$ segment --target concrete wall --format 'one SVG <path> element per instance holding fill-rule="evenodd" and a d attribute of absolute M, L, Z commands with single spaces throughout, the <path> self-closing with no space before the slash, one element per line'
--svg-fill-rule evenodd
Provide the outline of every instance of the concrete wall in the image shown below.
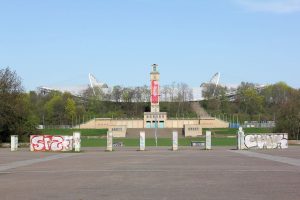
<path fill-rule="evenodd" d="M 141 118 L 141 120 L 133 119 L 134 120 L 128 119 L 119 119 L 101 118 L 96 118 L 84 124 L 81 124 L 80 127 L 82 129 L 108 129 L 113 126 L 127 126 L 127 128 L 144 128 L 144 122 Z"/>
<path fill-rule="evenodd" d="M 288 148 L 288 134 L 284 133 L 271 133 L 269 134 L 253 134 L 245 135 L 244 142 L 245 149 L 283 149 Z"/>
<path fill-rule="evenodd" d="M 145 128 L 144 125 L 144 120 L 142 119 L 120 119 L 100 118 L 96 118 L 84 124 L 80 125 L 80 128 L 85 129 L 108 129 L 112 126 L 127 126 L 127 128 Z M 202 128 L 228 128 L 229 124 L 228 123 L 215 118 L 208 118 L 204 119 L 185 119 L 187 120 L 179 119 L 175 119 L 167 120 L 165 126 L 165 128 L 184 128 L 184 125 L 201 125 Z"/>
<path fill-rule="evenodd" d="M 165 123 L 167 120 L 167 113 L 165 112 L 153 113 L 149 112 L 145 112 L 144 115 L 144 127 L 147 127 L 147 122 L 148 120 L 151 124 L 151 127 L 154 127 L 154 125 L 153 121 L 161 121 Z"/>
<path fill-rule="evenodd" d="M 223 121 L 215 118 L 207 118 L 203 119 L 194 119 L 180 120 L 182 119 L 174 120 L 167 120 L 166 125 L 167 128 L 183 128 L 185 124 L 186 125 L 201 125 L 202 128 L 227 128 L 229 127 L 229 123 Z"/>
<path fill-rule="evenodd" d="M 31 135 L 30 138 L 30 151 L 72 151 L 73 149 L 73 136 L 61 136 L 41 135 Z"/>
<path fill-rule="evenodd" d="M 166 128 L 183 128 L 185 124 L 186 125 L 199 125 L 199 120 L 195 119 L 191 119 L 183 120 L 180 119 L 176 120 L 167 120 L 166 123 Z"/>
<path fill-rule="evenodd" d="M 206 119 L 201 119 L 200 122 L 200 126 L 201 124 L 202 128 L 227 128 L 229 127 L 229 123 L 216 118 L 204 118 Z"/>
<path fill-rule="evenodd" d="M 185 125 L 184 128 L 184 133 L 185 137 L 197 137 L 202 135 L 202 129 L 201 125 Z"/>
<path fill-rule="evenodd" d="M 126 137 L 127 127 L 128 126 L 121 125 L 119 126 L 110 126 L 108 130 L 109 131 L 111 131 L 113 135 L 114 138 L 124 138 Z"/>

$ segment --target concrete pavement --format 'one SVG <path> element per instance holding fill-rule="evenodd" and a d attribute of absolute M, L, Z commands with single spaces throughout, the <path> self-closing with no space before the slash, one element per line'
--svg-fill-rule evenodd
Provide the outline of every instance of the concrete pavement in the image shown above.
<path fill-rule="evenodd" d="M 264 155 L 270 155 L 277 158 L 289 158 L 299 162 L 300 147 L 291 147 L 290 149 L 284 150 L 255 151 L 254 153 L 262 156 L 251 156 L 238 153 L 227 148 L 218 148 L 212 151 L 198 150 L 188 148 L 174 153 L 166 148 L 156 148 L 143 152 L 138 152 L 133 148 L 119 149 L 113 152 L 105 152 L 103 148 L 88 148 L 82 153 L 33 153 L 23 149 L 18 152 L 11 152 L 7 149 L 0 149 L 0 200 L 25 199 L 37 200 L 48 199 L 70 199 L 74 200 L 107 199 L 133 200 L 148 199 L 170 199 L 174 200 L 193 199 L 204 199 L 213 200 L 234 199 L 238 200 L 245 199 L 253 200 L 257 199 L 288 200 L 300 199 L 300 167 L 291 163 L 281 162 L 270 159 L 266 159 Z"/>

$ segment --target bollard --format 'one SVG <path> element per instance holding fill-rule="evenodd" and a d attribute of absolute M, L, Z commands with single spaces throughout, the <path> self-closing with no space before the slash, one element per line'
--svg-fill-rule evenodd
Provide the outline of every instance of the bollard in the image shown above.
<path fill-rule="evenodd" d="M 112 131 L 108 131 L 107 134 L 107 147 L 106 151 L 111 151 L 109 152 L 113 151 L 113 132 Z"/>
<path fill-rule="evenodd" d="M 173 144 L 172 149 L 173 151 L 177 151 L 178 149 L 178 132 L 177 131 L 173 131 Z"/>
<path fill-rule="evenodd" d="M 75 152 L 80 152 L 81 150 L 81 133 L 79 132 L 74 132 L 73 135 L 73 144 Z"/>
<path fill-rule="evenodd" d="M 140 132 L 140 149 L 138 150 L 142 151 L 145 151 L 145 132 Z"/>
<path fill-rule="evenodd" d="M 241 150 L 245 149 L 244 140 L 244 132 L 242 127 L 239 127 L 239 130 L 237 136 L 238 134 L 238 150 Z"/>
<path fill-rule="evenodd" d="M 18 136 L 16 135 L 11 135 L 11 151 L 17 151 L 18 149 Z"/>
<path fill-rule="evenodd" d="M 246 149 L 245 144 L 245 134 L 244 130 L 242 130 L 241 137 L 241 148 L 242 150 Z"/>
<path fill-rule="evenodd" d="M 211 150 L 211 131 L 206 131 L 206 140 L 205 147 L 206 145 L 206 150 Z"/>

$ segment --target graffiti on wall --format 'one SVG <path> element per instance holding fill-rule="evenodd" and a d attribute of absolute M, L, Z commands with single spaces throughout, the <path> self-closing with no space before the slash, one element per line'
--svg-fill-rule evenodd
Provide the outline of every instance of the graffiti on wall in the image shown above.
<path fill-rule="evenodd" d="M 33 151 L 72 151 L 73 149 L 73 136 L 59 136 L 41 135 L 31 135 L 30 138 L 30 150 Z"/>
<path fill-rule="evenodd" d="M 286 134 L 266 134 L 258 135 L 260 134 L 256 134 L 252 135 L 246 135 L 244 141 L 244 142 L 246 149 L 283 149 L 288 148 L 288 135 Z"/>

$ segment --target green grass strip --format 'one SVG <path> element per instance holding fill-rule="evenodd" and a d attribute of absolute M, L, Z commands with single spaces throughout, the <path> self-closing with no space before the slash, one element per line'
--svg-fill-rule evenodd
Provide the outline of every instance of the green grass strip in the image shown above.
<path fill-rule="evenodd" d="M 82 147 L 106 147 L 106 139 L 82 139 Z M 236 144 L 236 139 L 234 138 L 212 138 L 212 146 L 235 146 Z M 113 139 L 113 143 L 119 142 L 123 142 L 124 146 L 127 147 L 138 147 L 139 145 L 139 139 L 129 139 L 125 138 L 123 139 Z M 179 138 L 179 146 L 189 146 L 191 145 L 191 141 L 203 141 L 204 143 L 205 139 L 203 138 Z M 168 138 L 159 138 L 158 141 L 158 146 L 172 146 L 172 139 Z M 146 146 L 155 146 L 155 139 L 153 138 L 150 138 L 146 139 Z"/>

